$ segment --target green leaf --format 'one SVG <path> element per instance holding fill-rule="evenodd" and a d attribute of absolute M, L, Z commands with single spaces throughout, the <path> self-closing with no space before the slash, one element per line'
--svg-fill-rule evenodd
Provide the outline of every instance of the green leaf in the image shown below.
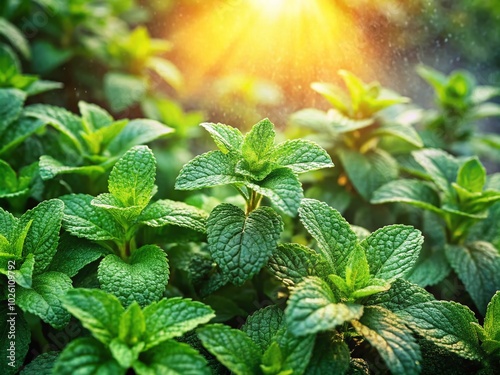
<path fill-rule="evenodd" d="M 489 303 L 487 307 L 486 313 L 484 321 L 484 329 L 487 337 L 493 340 L 500 341 L 500 291 L 498 291 L 493 297 Z"/>
<path fill-rule="evenodd" d="M 97 289 L 73 289 L 66 294 L 63 298 L 63 304 L 70 313 L 80 320 L 83 326 L 89 330 L 96 339 L 105 344 L 108 344 L 119 335 L 119 326 L 120 318 L 124 312 L 122 305 L 116 297 L 101 290 Z"/>
<path fill-rule="evenodd" d="M 20 374 L 21 375 L 49 375 L 53 374 L 53 370 L 56 361 L 59 355 L 59 352 L 48 352 L 39 355 L 32 361 L 24 367 Z"/>
<path fill-rule="evenodd" d="M 365 252 L 365 250 L 360 246 L 356 246 L 351 253 L 346 267 L 345 274 L 346 286 L 351 290 L 357 290 L 365 287 L 369 283 L 370 277 L 370 270 Z"/>
<path fill-rule="evenodd" d="M 424 146 L 422 141 L 416 130 L 411 126 L 403 125 L 395 123 L 391 123 L 387 124 L 384 124 L 373 132 L 372 131 L 371 137 L 388 136 L 392 136 L 402 140 L 413 146 L 420 148 Z"/>
<path fill-rule="evenodd" d="M 97 241 L 110 240 L 121 240 L 124 236 L 123 230 L 110 213 L 98 207 L 94 207 L 90 204 L 94 198 L 90 195 L 78 194 L 73 194 L 60 197 L 65 204 L 63 220 L 64 229 L 73 235 L 79 237 Z"/>
<path fill-rule="evenodd" d="M 23 263 L 19 269 L 14 271 L 13 273 L 17 284 L 24 288 L 28 288 L 28 289 L 32 287 L 32 283 L 33 273 L 35 263 L 35 259 L 33 254 L 28 254 L 25 259 Z"/>
<path fill-rule="evenodd" d="M 10 241 L 15 239 L 10 237 L 14 234 L 14 230 L 17 226 L 17 219 L 10 213 L 6 211 L 0 207 L 0 233 L 2 233 L 6 238 L 6 239 Z"/>
<path fill-rule="evenodd" d="M 370 202 L 376 204 L 396 202 L 402 202 L 437 213 L 443 213 L 439 208 L 440 204 L 440 198 L 436 191 L 428 184 L 424 182 L 415 180 L 399 180 L 395 181 L 392 181 L 384 185 L 375 191 Z"/>
<path fill-rule="evenodd" d="M 424 248 L 413 269 L 407 274 L 406 279 L 413 283 L 417 284 L 422 287 L 425 287 L 435 285 L 445 279 L 451 273 L 451 268 L 442 248 L 438 248 L 434 251 Z M 426 235 L 426 242 L 428 237 Z"/>
<path fill-rule="evenodd" d="M 211 372 L 207 365 L 206 359 L 202 356 L 193 348 L 186 344 L 177 342 L 173 340 L 168 340 L 150 350 L 145 352 L 140 355 L 140 362 L 134 364 L 134 369 L 138 375 L 171 374 L 194 375 L 210 375 Z"/>
<path fill-rule="evenodd" d="M 111 141 L 107 147 L 108 151 L 113 155 L 121 155 L 133 147 L 139 145 L 146 144 L 170 134 L 175 130 L 157 121 L 146 119 L 135 119 L 128 122 L 128 123 L 120 133 Z"/>
<path fill-rule="evenodd" d="M 345 342 L 341 341 L 335 341 L 327 340 L 319 335 L 314 346 L 314 350 L 310 361 L 305 371 L 304 375 L 322 375 L 330 373 L 331 374 L 345 374 L 349 367 L 350 353 L 349 348 Z"/>
<path fill-rule="evenodd" d="M 14 148 L 20 144 L 26 139 L 41 129 L 46 125 L 46 122 L 40 119 L 22 116 L 11 124 L 10 124 L 1 136 L 0 141 L 0 155 L 6 153 Z"/>
<path fill-rule="evenodd" d="M 149 68 L 155 71 L 166 83 L 170 84 L 174 88 L 179 90 L 182 86 L 183 82 L 183 78 L 182 74 L 176 66 L 171 62 L 162 58 L 152 57 L 147 60 L 147 64 Z"/>
<path fill-rule="evenodd" d="M 88 103 L 84 101 L 79 101 L 78 105 L 82 118 L 88 129 L 92 131 L 100 129 L 108 126 L 113 123 L 114 119 L 107 111 L 97 105 Z"/>
<path fill-rule="evenodd" d="M 23 91 L 16 89 L 12 89 L 0 88 L 0 136 L 9 125 L 19 117 L 23 108 L 26 95 Z"/>
<path fill-rule="evenodd" d="M 481 192 L 486 182 L 486 171 L 485 169 L 477 157 L 475 157 L 466 161 L 460 168 L 458 172 L 457 180 L 457 184 L 471 192 Z"/>
<path fill-rule="evenodd" d="M 195 207 L 184 203 L 165 199 L 157 201 L 147 206 L 142 212 L 138 219 L 139 222 L 152 227 L 160 227 L 166 225 L 173 225 L 191 229 L 204 233 L 206 232 L 206 220 L 208 216 L 206 212 Z"/>
<path fill-rule="evenodd" d="M 243 178 L 236 175 L 234 162 L 230 154 L 225 154 L 220 151 L 211 151 L 196 157 L 185 165 L 180 172 L 175 184 L 175 188 L 181 190 L 192 190 L 228 184 L 241 183 L 245 182 Z"/>
<path fill-rule="evenodd" d="M 114 219 L 118 223 L 123 227 L 129 227 L 131 224 L 136 222 L 136 220 L 143 210 L 145 206 L 133 205 L 124 205 L 120 199 L 111 194 L 107 193 L 102 193 L 104 194 L 100 194 L 91 201 L 91 205 L 109 213 Z M 154 185 L 153 190 L 154 192 Z"/>
<path fill-rule="evenodd" d="M 242 146 L 242 155 L 249 164 L 252 171 L 258 171 L 264 161 L 266 161 L 270 156 L 274 146 L 275 133 L 273 124 L 267 119 L 263 119 L 252 127 L 252 129 L 245 136 Z"/>
<path fill-rule="evenodd" d="M 291 334 L 288 329 L 284 328 L 277 333 L 275 340 L 279 345 L 283 358 L 281 366 L 282 375 L 287 371 L 296 374 L 302 374 L 305 370 L 311 358 L 314 346 L 316 335 L 312 335 L 297 337 Z"/>
<path fill-rule="evenodd" d="M 0 182 L 0 197 L 6 196 L 17 191 L 18 186 L 17 175 L 16 173 L 6 161 L 0 160 L 0 175 L 2 176 L 2 180 Z"/>
<path fill-rule="evenodd" d="M 45 80 L 37 80 L 32 83 L 26 88 L 24 90 L 27 94 L 28 96 L 32 96 L 47 92 L 52 90 L 64 88 L 62 83 Z"/>
<path fill-rule="evenodd" d="M 24 227 L 31 222 L 24 244 L 23 251 L 23 255 L 34 254 L 35 260 L 34 275 L 39 274 L 48 267 L 55 253 L 56 253 L 63 214 L 64 205 L 62 201 L 58 199 L 52 199 L 41 203 L 33 209 L 26 212 L 21 218 L 19 223 L 19 227 Z"/>
<path fill-rule="evenodd" d="M 312 89 L 320 94 L 324 97 L 331 103 L 333 107 L 337 109 L 343 113 L 348 113 L 349 109 L 348 104 L 349 100 L 343 90 L 337 86 L 332 84 L 326 83 L 315 82 L 310 85 Z"/>
<path fill-rule="evenodd" d="M 392 280 L 398 278 L 403 278 L 411 270 L 418 258 L 424 239 L 420 231 L 410 226 L 398 225 L 391 225 L 380 229 L 373 233 L 359 244 L 365 249 L 367 259 L 370 266 L 370 273 L 374 277 L 386 280 Z"/>
<path fill-rule="evenodd" d="M 83 267 L 108 254 L 110 252 L 99 245 L 89 241 L 71 236 L 65 234 L 61 239 L 56 253 L 48 269 L 50 271 L 61 272 L 73 278 Z"/>
<path fill-rule="evenodd" d="M 261 362 L 260 367 L 264 375 L 265 374 L 274 374 L 279 373 L 282 366 L 283 357 L 282 352 L 278 343 L 274 341 L 264 352 Z"/>
<path fill-rule="evenodd" d="M 447 193 L 451 188 L 451 183 L 456 181 L 459 167 L 457 160 L 444 151 L 436 149 L 426 149 L 424 150 L 416 151 L 412 153 L 415 159 L 425 170 L 441 191 Z"/>
<path fill-rule="evenodd" d="M 371 297 L 365 301 L 366 305 L 378 305 L 398 314 L 399 311 L 403 311 L 406 309 L 424 302 L 433 301 L 434 297 L 424 289 L 403 279 L 397 279 L 392 282 L 391 287 L 388 291 L 381 293 Z"/>
<path fill-rule="evenodd" d="M 124 207 L 133 206 L 145 207 L 151 199 L 153 191 L 156 173 L 156 160 L 151 150 L 146 146 L 137 146 L 127 152 L 124 156 L 120 158 L 111 171 L 109 179 L 109 190 L 112 195 L 119 199 Z"/>
<path fill-rule="evenodd" d="M 284 314 L 282 310 L 274 304 L 258 310 L 248 317 L 245 323 L 241 328 L 259 348 L 262 353 L 270 346 L 274 338 L 277 334 L 279 330 L 285 327 L 284 322 Z"/>
<path fill-rule="evenodd" d="M 268 265 L 269 270 L 288 287 L 292 287 L 300 282 L 307 276 L 322 276 L 322 269 L 328 268 L 319 254 L 312 250 L 300 244 L 289 243 L 278 245 L 277 251 L 271 256 Z M 325 269 L 325 274 L 328 274 Z"/>
<path fill-rule="evenodd" d="M 276 146 L 273 152 L 272 161 L 280 166 L 290 168 L 295 173 L 301 173 L 324 168 L 329 168 L 334 166 L 329 155 L 325 150 L 315 143 L 307 140 L 298 139 L 296 140 L 290 140 Z"/>
<path fill-rule="evenodd" d="M 134 301 L 128 308 L 121 316 L 119 326 L 119 334 L 118 338 L 129 347 L 132 347 L 143 341 L 143 336 L 146 329 L 146 324 L 143 312 L 138 304 Z"/>
<path fill-rule="evenodd" d="M 203 327 L 197 330 L 198 335 L 201 340 L 204 347 L 212 354 L 227 368 L 233 373 L 237 375 L 253 375 L 259 373 L 260 367 L 261 354 L 259 349 L 255 343 L 243 332 L 220 324 L 214 324 Z"/>
<path fill-rule="evenodd" d="M 199 125 L 209 132 L 220 151 L 226 154 L 230 152 L 240 152 L 243 144 L 244 138 L 240 131 L 236 128 L 226 125 L 219 123 L 203 123 Z"/>
<path fill-rule="evenodd" d="M 137 361 L 141 350 L 143 346 L 143 343 L 133 347 L 130 347 L 119 339 L 113 339 L 109 345 L 109 349 L 111 353 L 114 358 L 122 368 L 130 368 L 133 363 Z"/>
<path fill-rule="evenodd" d="M 345 322 L 360 318 L 363 313 L 363 306 L 355 304 L 349 304 L 339 303 L 327 283 L 316 277 L 308 277 L 294 288 L 290 296 L 285 313 L 286 321 L 290 331 L 293 335 L 302 336 L 332 329 Z"/>
<path fill-rule="evenodd" d="M 295 216 L 300 205 L 300 203 L 303 197 L 303 192 L 301 184 L 294 172 L 287 168 L 280 168 L 273 171 L 264 179 L 257 184 L 255 183 L 245 183 L 253 190 L 269 198 L 275 207 L 280 211 L 291 216 Z"/>
<path fill-rule="evenodd" d="M 46 272 L 33 278 L 32 283 L 32 289 L 17 289 L 16 304 L 24 311 L 29 312 L 38 316 L 44 321 L 48 323 L 57 329 L 61 328 L 67 324 L 70 318 L 69 314 L 63 307 L 61 301 L 61 297 L 72 288 L 72 283 L 70 278 L 64 274 L 56 272 Z"/>
<path fill-rule="evenodd" d="M 0 349 L 3 355 L 2 362 L 2 374 L 9 375 L 17 374 L 19 368 L 23 363 L 30 346 L 31 336 L 31 332 L 27 322 L 24 317 L 21 311 L 11 304 L 7 304 L 7 301 L 2 301 L 0 308 L 0 325 L 2 332 L 0 339 Z M 14 356 L 11 356 L 11 351 L 14 351 Z M 4 289 L 7 291 L 7 287 Z"/>
<path fill-rule="evenodd" d="M 341 162 L 350 180 L 361 196 L 367 200 L 370 199 L 374 191 L 386 183 L 396 179 L 398 175 L 398 166 L 396 161 L 391 155 L 384 151 L 379 149 L 369 151 L 363 154 L 353 150 L 343 149 L 338 151 Z"/>
<path fill-rule="evenodd" d="M 12 46 L 16 47 L 21 54 L 22 54 L 25 59 L 30 59 L 31 55 L 30 48 L 27 40 L 19 29 L 14 25 L 4 18 L 0 18 L 0 34 L 9 41 Z"/>
<path fill-rule="evenodd" d="M 153 303 L 148 306 L 143 310 L 146 326 L 146 349 L 152 348 L 171 338 L 179 337 L 200 325 L 208 322 L 215 317 L 214 311 L 208 306 L 200 302 L 174 297 L 175 298 L 163 299 L 159 302 Z"/>
<path fill-rule="evenodd" d="M 40 172 L 40 177 L 44 180 L 50 180 L 58 175 L 65 174 L 97 175 L 104 174 L 106 170 L 102 167 L 97 165 L 83 166 L 67 166 L 55 159 L 50 156 L 46 155 L 42 155 L 39 162 Z"/>
<path fill-rule="evenodd" d="M 469 308 L 454 302 L 446 301 L 438 301 L 432 300 L 425 302 L 415 303 L 410 306 L 407 306 L 402 310 L 396 312 L 397 315 L 404 319 L 405 323 L 426 339 L 431 341 L 435 344 L 464 358 L 471 359 L 480 359 L 481 357 L 477 335 L 475 329 L 470 323 L 478 323 L 473 313 Z"/>
<path fill-rule="evenodd" d="M 105 257 L 100 263 L 97 276 L 102 289 L 115 295 L 125 307 L 129 306 L 132 302 L 137 301 L 141 307 L 143 307 L 155 301 L 159 300 L 162 296 L 169 278 L 169 272 L 168 263 L 165 252 L 156 245 L 147 245 L 133 251 L 127 263 L 117 256 L 112 254 Z"/>
<path fill-rule="evenodd" d="M 464 285 L 481 313 L 484 314 L 488 303 L 497 290 L 500 290 L 500 255 L 497 249 L 487 242 L 478 241 L 459 246 L 448 245 L 445 249 L 446 257 Z"/>
<path fill-rule="evenodd" d="M 222 271 L 232 277 L 232 282 L 236 285 L 240 285 L 259 271 L 266 263 L 276 248 L 283 226 L 280 216 L 269 207 L 261 207 L 251 212 L 248 216 L 238 207 L 228 204 L 221 204 L 212 211 L 207 222 L 208 244 L 211 255 Z"/>
<path fill-rule="evenodd" d="M 147 88 L 146 82 L 140 77 L 121 73 L 111 72 L 104 75 L 104 91 L 107 101 L 108 101 L 113 112 L 120 112 L 135 104 L 141 100 L 144 96 L 146 94 Z"/>
<path fill-rule="evenodd" d="M 357 236 L 352 230 L 349 224 L 342 216 L 339 212 L 329 206 L 325 203 L 310 199 L 303 199 L 299 211 L 301 221 L 304 226 L 317 242 L 321 253 L 324 258 L 330 265 L 332 271 L 341 276 L 345 276 L 345 270 L 349 255 L 357 244 Z"/>
<path fill-rule="evenodd" d="M 358 333 L 365 337 L 372 346 L 377 349 L 392 374 L 420 374 L 420 364 L 422 360 L 420 349 L 414 338 L 406 328 L 403 320 L 386 309 L 379 307 L 372 306 L 365 308 L 363 315 L 359 321 L 352 321 L 351 323 Z"/>
<path fill-rule="evenodd" d="M 70 343 L 59 356 L 53 370 L 54 374 L 68 375 L 79 374 L 83 375 L 104 374 L 111 374 L 115 375 L 125 374 L 126 370 L 120 366 L 112 356 L 108 348 L 99 342 L 92 338 L 78 338 Z"/>

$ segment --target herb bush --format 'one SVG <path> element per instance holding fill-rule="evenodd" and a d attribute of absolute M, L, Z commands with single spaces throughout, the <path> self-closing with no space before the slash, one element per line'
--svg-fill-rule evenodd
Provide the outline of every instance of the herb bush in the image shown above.
<path fill-rule="evenodd" d="M 498 88 L 477 85 L 470 72 L 459 71 L 447 76 L 426 66 L 417 71 L 435 90 L 437 110 L 414 110 L 407 99 L 375 83 L 365 83 L 351 72 L 339 71 L 347 89 L 326 83 L 313 83 L 311 87 L 330 102 L 332 110 L 302 109 L 290 116 L 286 133 L 265 118 L 248 129 L 204 121 L 202 111 L 185 111 L 181 103 L 155 94 L 147 70 L 156 70 L 168 84 L 179 87 L 181 77 L 173 65 L 156 54 L 168 46 L 150 38 L 146 29 L 129 27 L 142 17 L 132 2 L 103 1 L 106 17 L 96 24 L 91 21 L 98 2 L 71 1 L 30 47 L 16 22 L 35 7 L 52 10 L 50 2 L 8 2 L 0 8 L 0 319 L 2 325 L 0 370 L 1 374 L 149 374 L 377 374 L 500 373 L 500 174 L 488 174 L 481 159 L 496 160 L 498 136 L 481 133 L 474 124 L 482 119 L 498 116 Z M 103 79 L 106 101 L 98 91 L 90 97 L 100 104 L 79 100 L 63 108 L 64 100 L 48 104 L 45 95 L 61 88 L 50 72 L 65 63 L 76 73 L 80 67 L 72 59 L 91 54 L 110 66 Z M 31 54 L 50 55 L 33 75 L 29 63 Z M 127 120 L 122 111 L 140 103 L 139 115 Z M 125 34 L 112 39 L 107 26 L 114 24 Z M 210 135 L 216 147 L 203 153 L 205 135 Z M 66 50 L 62 31 L 77 44 Z M 140 95 L 126 90 L 142 82 Z"/>

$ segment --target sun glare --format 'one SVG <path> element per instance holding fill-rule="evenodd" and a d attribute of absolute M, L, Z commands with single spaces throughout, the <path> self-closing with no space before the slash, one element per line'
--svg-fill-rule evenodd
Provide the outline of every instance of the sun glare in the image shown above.
<path fill-rule="evenodd" d="M 188 90 L 200 90 L 209 79 L 232 74 L 246 74 L 270 80 L 280 85 L 289 93 L 300 91 L 310 91 L 308 83 L 319 80 L 326 81 L 337 80 L 337 70 L 348 69 L 361 76 L 372 74 L 369 67 L 374 57 L 374 52 L 348 9 L 341 8 L 336 1 L 324 0 L 221 0 L 218 7 L 208 7 L 194 10 L 187 8 L 169 34 L 169 38 L 174 42 L 176 54 L 175 59 L 182 70 L 190 73 L 187 78 Z"/>

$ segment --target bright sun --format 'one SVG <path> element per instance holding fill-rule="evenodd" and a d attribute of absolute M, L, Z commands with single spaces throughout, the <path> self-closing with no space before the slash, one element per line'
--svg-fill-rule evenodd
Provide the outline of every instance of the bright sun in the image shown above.
<path fill-rule="evenodd" d="M 341 8 L 338 2 L 327 0 L 219 0 L 217 6 L 208 6 L 194 11 L 188 8 L 169 35 L 175 46 L 176 62 L 184 72 L 189 72 L 188 85 L 191 90 L 201 89 L 206 79 L 236 73 L 252 75 L 273 81 L 289 91 L 307 90 L 310 82 L 321 80 L 326 81 L 337 80 L 337 69 L 347 69 L 361 75 L 371 73 L 369 66 L 375 54 L 348 8 Z"/>

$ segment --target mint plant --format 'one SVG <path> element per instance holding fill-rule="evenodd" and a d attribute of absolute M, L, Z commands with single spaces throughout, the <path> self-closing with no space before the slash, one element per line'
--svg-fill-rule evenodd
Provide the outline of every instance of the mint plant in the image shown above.
<path fill-rule="evenodd" d="M 100 263 L 97 276 L 102 289 L 116 295 L 126 307 L 136 300 L 142 307 L 162 297 L 169 275 L 168 263 L 165 252 L 156 245 L 138 246 L 136 235 L 141 226 L 159 227 L 170 225 L 178 226 L 205 233 L 206 212 L 186 204 L 165 199 L 150 203 L 155 190 L 156 162 L 151 150 L 145 146 L 136 146 L 127 152 L 116 164 L 111 171 L 109 181 L 109 193 L 104 193 L 94 197 L 83 194 L 73 194 L 60 197 L 65 204 L 63 222 L 64 229 L 74 236 L 90 240 L 108 249 L 110 253 Z"/>
<path fill-rule="evenodd" d="M 318 244 L 317 252 L 296 244 L 282 244 L 271 259 L 268 267 L 291 291 L 285 312 L 285 317 L 290 333 L 300 337 L 329 331 L 331 350 L 347 353 L 342 356 L 339 373 L 345 373 L 350 365 L 348 345 L 355 345 L 361 339 L 367 340 L 377 351 L 391 372 L 401 374 L 420 373 L 421 351 L 412 331 L 447 350 L 469 359 L 481 359 L 481 354 L 476 333 L 469 323 L 478 321 L 468 308 L 452 302 L 438 301 L 423 289 L 404 280 L 417 260 L 423 240 L 421 233 L 412 227 L 401 225 L 393 225 L 382 228 L 360 241 L 350 226 L 336 210 L 319 201 L 303 199 L 299 214 L 302 223 Z M 327 358 L 313 358 L 312 362 L 328 361 Z M 455 345 L 460 340 L 461 345 Z"/>
<path fill-rule="evenodd" d="M 206 361 L 198 352 L 186 344 L 173 340 L 200 325 L 208 322 L 214 315 L 212 309 L 202 303 L 180 298 L 168 298 L 151 304 L 142 309 L 134 302 L 124 309 L 119 300 L 112 295 L 97 289 L 75 289 L 64 296 L 64 305 L 91 333 L 92 337 L 79 338 L 71 342 L 58 357 L 53 368 L 54 373 L 61 374 L 86 373 L 103 373 L 124 374 L 131 368 L 138 374 L 147 374 L 163 372 L 194 374 L 210 374 Z"/>
<path fill-rule="evenodd" d="M 240 285 L 255 274 L 264 266 L 276 247 L 283 226 L 281 218 L 274 210 L 268 207 L 259 207 L 264 196 L 269 198 L 274 207 L 284 214 L 295 216 L 304 192 L 296 174 L 333 166 L 330 157 L 321 147 L 309 141 L 293 140 L 274 145 L 275 133 L 273 125 L 267 118 L 257 123 L 244 137 L 238 129 L 222 124 L 206 123 L 202 125 L 211 135 L 218 147 L 219 151 L 210 151 L 195 158 L 184 166 L 179 175 L 175 185 L 177 189 L 190 190 L 230 184 L 235 187 L 245 200 L 246 204 L 245 211 L 231 204 L 221 204 L 212 211 L 207 222 L 208 245 L 212 257 L 217 263 L 223 275 L 229 277 L 233 283 Z"/>
<path fill-rule="evenodd" d="M 488 209 L 500 199 L 500 190 L 495 186 L 489 186 L 485 169 L 476 157 L 461 160 L 455 158 L 443 151 L 434 149 L 413 152 L 413 157 L 421 168 L 420 172 L 428 181 L 408 179 L 392 181 L 376 191 L 371 203 L 403 202 L 430 211 L 439 218 L 432 218 L 434 225 L 433 232 L 437 242 L 433 249 L 424 253 L 411 278 L 423 286 L 435 284 L 447 276 L 452 268 L 463 283 L 479 310 L 484 313 L 487 304 L 493 294 L 500 289 L 500 255 L 494 245 L 483 240 L 477 240 L 472 235 L 474 227 L 488 217 Z"/>
<path fill-rule="evenodd" d="M 492 298 L 487 307 L 483 327 L 476 323 L 473 324 L 477 331 L 479 337 L 482 343 L 481 344 L 482 349 L 487 353 L 489 361 L 486 362 L 485 366 L 488 372 L 493 374 L 500 369 L 500 294 L 499 290 Z"/>
<path fill-rule="evenodd" d="M 393 140 L 403 144 L 401 152 L 422 147 L 422 142 L 416 131 L 409 125 L 385 119 L 380 115 L 381 111 L 394 105 L 408 102 L 407 98 L 390 93 L 376 82 L 366 84 L 353 74 L 346 71 L 339 71 L 349 91 L 349 96 L 345 95 L 344 91 L 335 85 L 324 83 L 313 83 L 311 87 L 329 101 L 334 108 L 326 112 L 315 109 L 305 109 L 293 114 L 290 119 L 290 124 L 312 129 L 318 135 L 312 135 L 313 139 L 317 139 L 338 160 L 334 160 L 340 169 L 335 170 L 338 185 L 349 191 L 353 190 L 366 200 L 369 200 L 374 190 L 398 176 L 398 164 L 394 156 L 398 147 Z M 353 199 L 348 195 L 342 194 L 342 199 Z"/>

